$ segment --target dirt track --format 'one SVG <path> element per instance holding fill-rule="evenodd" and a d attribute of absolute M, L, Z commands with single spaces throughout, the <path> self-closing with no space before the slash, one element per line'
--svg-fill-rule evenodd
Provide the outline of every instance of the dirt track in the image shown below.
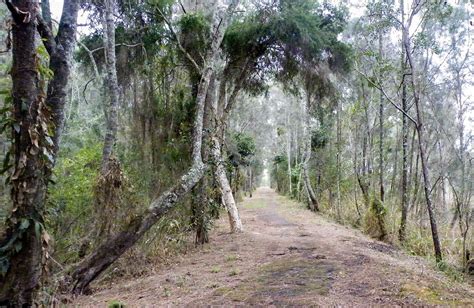
<path fill-rule="evenodd" d="M 244 234 L 232 235 L 227 233 L 228 227 L 224 216 L 211 233 L 211 244 L 187 254 L 183 260 L 154 275 L 124 282 L 91 295 L 78 298 L 73 305 L 104 307 L 113 300 L 131 307 L 179 306 L 245 306 L 249 305 L 264 306 L 391 306 L 414 305 L 422 306 L 451 305 L 474 306 L 474 290 L 466 285 L 454 283 L 436 271 L 425 260 L 409 256 L 393 247 L 370 239 L 358 231 L 331 222 L 278 195 L 268 188 L 260 188 L 251 199 L 247 199 L 239 205 L 245 229 Z"/>

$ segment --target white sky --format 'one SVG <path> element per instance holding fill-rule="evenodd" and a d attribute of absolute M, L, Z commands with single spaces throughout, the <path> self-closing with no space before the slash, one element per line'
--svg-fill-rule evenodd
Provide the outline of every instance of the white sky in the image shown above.
<path fill-rule="evenodd" d="M 54 20 L 59 21 L 61 16 L 63 4 L 64 0 L 50 0 L 50 4 L 52 17 Z M 79 12 L 78 23 L 81 24 L 88 24 L 87 15 L 84 11 L 80 10 Z"/>

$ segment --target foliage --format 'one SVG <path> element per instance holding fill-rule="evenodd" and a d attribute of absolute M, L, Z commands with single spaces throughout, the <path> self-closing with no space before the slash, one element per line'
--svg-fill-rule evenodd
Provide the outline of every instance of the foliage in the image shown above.
<path fill-rule="evenodd" d="M 55 169 L 55 184 L 49 188 L 48 211 L 48 226 L 53 230 L 53 234 L 57 241 L 55 247 L 57 253 L 61 260 L 75 260 L 78 255 L 78 251 L 82 243 L 83 237 L 87 237 L 88 229 L 86 226 L 90 225 L 90 218 L 94 210 L 94 186 L 97 177 L 101 159 L 101 144 L 93 144 L 85 147 L 69 157 L 60 159 Z"/>
<path fill-rule="evenodd" d="M 234 65 L 241 64 L 246 61 L 263 74 L 250 74 L 245 81 L 247 90 L 253 93 L 258 93 L 265 89 L 264 85 L 271 75 L 295 91 L 295 78 L 299 75 L 318 75 L 317 71 L 310 74 L 312 67 L 326 61 L 332 71 L 347 71 L 350 67 L 350 48 L 345 44 L 339 41 L 337 37 L 344 27 L 346 14 L 343 9 L 336 8 L 325 2 L 321 5 L 313 1 L 305 0 L 290 2 L 284 1 L 270 16 L 267 11 L 263 10 L 242 20 L 236 21 L 228 28 L 224 40 L 224 49 L 234 63 Z"/>
<path fill-rule="evenodd" d="M 230 133 L 231 137 L 230 140 L 227 144 L 229 160 L 233 166 L 237 167 L 240 166 L 248 166 L 251 162 L 252 157 L 256 154 L 256 147 L 254 139 L 250 136 L 246 134 L 242 133 Z"/>
<path fill-rule="evenodd" d="M 329 142 L 330 136 L 326 128 L 320 128 L 320 129 L 312 131 L 311 140 L 311 146 L 313 150 L 319 149 L 325 147 L 328 142 Z"/>

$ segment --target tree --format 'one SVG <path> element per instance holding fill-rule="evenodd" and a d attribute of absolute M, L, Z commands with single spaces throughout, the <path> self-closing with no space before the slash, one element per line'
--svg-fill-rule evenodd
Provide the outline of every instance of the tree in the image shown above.
<path fill-rule="evenodd" d="M 65 1 L 57 35 L 53 36 L 49 11 L 43 11 L 43 16 L 39 15 L 37 1 L 20 1 L 6 2 L 14 21 L 12 28 L 13 47 L 12 84 L 13 109 L 12 116 L 12 133 L 13 145 L 10 151 L 13 158 L 13 171 L 11 177 L 13 208 L 7 222 L 7 230 L 0 244 L 1 276 L 0 303 L 13 306 L 34 305 L 35 293 L 39 286 L 48 247 L 48 236 L 44 229 L 44 207 L 46 190 L 56 158 L 61 134 L 64 123 L 64 106 L 76 31 L 78 2 L 74 0 Z M 37 48 L 37 33 L 43 38 L 44 47 Z M 45 64 L 43 57 L 49 56 L 49 65 Z M 46 3 L 42 8 L 47 9 Z"/>
<path fill-rule="evenodd" d="M 113 17 L 114 13 L 115 3 L 113 0 L 105 0 L 105 10 L 103 18 L 103 30 L 106 61 L 106 72 L 107 76 L 106 81 L 108 98 L 109 102 L 107 107 L 103 109 L 106 110 L 106 129 L 101 168 L 101 173 L 104 174 L 107 172 L 109 160 L 111 158 L 112 150 L 117 138 L 118 122 L 119 87 L 117 79 L 115 43 L 115 26 Z"/>
<path fill-rule="evenodd" d="M 406 24 L 402 25 L 403 34 L 402 39 L 411 74 L 411 82 L 416 113 L 416 119 L 415 126 L 418 137 L 418 145 L 422 171 L 424 182 L 424 189 L 425 197 L 430 223 L 436 261 L 441 263 L 442 257 L 441 246 L 438 233 L 438 228 L 432 202 L 431 189 L 432 188 L 427 158 L 425 139 L 424 140 L 425 129 L 422 116 L 423 111 L 421 102 L 419 85 L 417 83 L 418 74 L 417 67 L 412 55 L 413 50 L 409 39 L 410 37 L 409 29 L 412 24 L 413 18 L 420 10 L 422 7 L 422 3 L 414 2 L 413 4 Z"/>
<path fill-rule="evenodd" d="M 408 121 L 407 116 L 408 112 L 406 80 L 407 76 L 406 71 L 406 61 L 405 48 L 403 44 L 404 38 L 402 38 L 401 51 L 401 60 L 400 64 L 401 70 L 401 82 L 402 92 L 401 96 L 402 116 L 402 169 L 401 192 L 401 218 L 399 230 L 399 240 L 403 243 L 406 237 L 406 229 L 408 206 L 408 135 Z M 404 0 L 400 0 L 400 7 L 401 23 L 405 24 Z M 402 37 L 406 33 L 402 31 Z"/>
<path fill-rule="evenodd" d="M 222 16 L 214 21 L 212 28 L 215 32 L 209 49 L 206 54 L 203 68 L 196 66 L 201 75 L 196 97 L 196 108 L 193 126 L 192 153 L 192 164 L 188 170 L 174 186 L 152 201 L 147 210 L 137 217 L 121 231 L 110 236 L 88 256 L 74 268 L 71 275 L 72 279 L 72 293 L 81 294 L 88 288 L 89 284 L 122 255 L 126 251 L 136 244 L 140 239 L 153 225 L 191 190 L 201 179 L 207 167 L 202 160 L 202 153 L 203 119 L 206 97 L 212 76 L 216 69 L 217 59 L 226 28 L 239 2 L 238 0 L 233 0 L 225 10 L 221 12 Z"/>

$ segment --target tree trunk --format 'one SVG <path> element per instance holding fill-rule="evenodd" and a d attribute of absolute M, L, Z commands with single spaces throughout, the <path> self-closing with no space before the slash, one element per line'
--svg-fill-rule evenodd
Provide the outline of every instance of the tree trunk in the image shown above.
<path fill-rule="evenodd" d="M 103 36 L 106 58 L 106 71 L 107 75 L 106 82 L 108 93 L 108 105 L 105 109 L 106 126 L 106 130 L 104 142 L 101 167 L 102 173 L 106 172 L 109 159 L 112 154 L 113 148 L 117 138 L 118 122 L 118 113 L 119 93 L 116 68 L 115 39 L 115 26 L 113 18 L 115 4 L 114 0 L 105 0 L 105 11 L 103 19 Z"/>
<path fill-rule="evenodd" d="M 384 199 L 384 157 L 383 153 L 384 139 L 384 118 L 383 111 L 384 113 L 383 98 L 383 93 L 380 89 L 379 98 L 379 180 L 380 196 L 380 200 L 383 205 Z M 382 34 L 382 30 L 379 30 L 379 56 L 381 60 L 383 56 L 383 47 Z M 384 79 L 380 70 L 380 80 Z"/>
<path fill-rule="evenodd" d="M 405 33 L 404 36 L 404 44 L 405 50 L 411 70 L 412 77 L 411 81 L 413 89 L 414 101 L 416 112 L 417 123 L 416 127 L 418 138 L 419 151 L 424 182 L 424 191 L 428 212 L 430 223 L 433 242 L 435 255 L 436 260 L 438 263 L 442 261 L 442 256 L 441 247 L 438 234 L 436 219 L 433 209 L 431 194 L 431 184 L 424 140 L 424 133 L 425 129 L 423 125 L 422 114 L 422 108 L 416 81 L 417 75 L 415 64 L 412 58 L 409 37 L 407 28 L 403 28 Z M 411 25 L 411 22 L 407 23 Z"/>
<path fill-rule="evenodd" d="M 227 178 L 225 167 L 225 163 L 221 157 L 221 146 L 216 136 L 212 137 L 211 155 L 214 161 L 215 167 L 215 176 L 220 188 L 223 198 L 224 204 L 226 208 L 229 218 L 231 232 L 243 232 L 243 227 L 240 219 L 239 214 L 232 191 L 231 187 Z"/>
<path fill-rule="evenodd" d="M 196 232 L 195 244 L 202 245 L 209 242 L 208 228 L 207 223 L 207 217 L 209 214 L 209 207 L 210 197 L 208 192 L 210 183 L 209 174 L 206 173 L 197 186 L 194 192 L 195 197 L 192 201 L 192 222 Z M 205 131 L 208 132 L 212 131 L 212 125 L 213 107 L 212 105 L 215 101 L 216 79 L 214 74 L 211 78 L 205 103 L 203 121 L 203 126 Z M 202 150 L 203 161 L 207 163 L 209 159 L 209 155 L 210 149 L 209 145 L 211 141 L 209 132 L 203 135 Z"/>
<path fill-rule="evenodd" d="M 406 95 L 406 83 L 405 79 L 406 75 L 406 60 L 405 49 L 403 45 L 405 39 L 403 36 L 402 41 L 401 66 L 402 76 L 402 109 L 404 113 L 402 115 L 402 171 L 401 194 L 401 219 L 399 231 L 399 239 L 402 244 L 406 238 L 406 227 L 408 207 L 408 120 L 406 114 L 408 110 Z M 404 23 L 404 0 L 400 0 L 401 16 L 402 23 Z M 403 30 L 402 37 L 405 33 Z"/>
<path fill-rule="evenodd" d="M 341 103 L 338 99 L 337 103 L 336 124 L 336 158 L 337 180 L 337 193 L 336 208 L 337 218 L 341 220 L 341 154 L 342 132 L 342 127 L 341 118 L 342 108 Z"/>
<path fill-rule="evenodd" d="M 249 186 L 249 192 L 250 194 L 249 195 L 251 199 L 253 196 L 253 176 L 252 167 L 249 168 L 249 174 L 250 172 L 249 177 L 250 181 Z"/>
<path fill-rule="evenodd" d="M 12 25 L 12 36 L 13 42 L 12 49 L 13 61 L 11 74 L 12 78 L 13 116 L 14 124 L 12 128 L 13 144 L 10 151 L 14 158 L 14 170 L 11 178 L 13 210 L 7 222 L 8 229 L 0 247 L 8 250 L 0 255 L 2 263 L 6 263 L 8 270 L 0 275 L 0 305 L 16 306 L 33 305 L 34 298 L 42 273 L 42 242 L 41 235 L 35 233 L 35 228 L 43 223 L 43 205 L 46 186 L 46 182 L 40 171 L 44 163 L 41 157 L 40 149 L 32 142 L 38 143 L 37 127 L 38 121 L 37 112 L 43 112 L 39 102 L 38 75 L 36 63 L 36 28 L 35 23 L 37 2 L 20 0 L 11 3 L 31 15 L 31 20 L 23 22 L 24 15 L 16 18 Z M 17 246 L 22 250 L 15 252 L 13 245 Z M 30 132 L 35 134 L 30 137 Z"/>
<path fill-rule="evenodd" d="M 243 228 L 232 190 L 231 184 L 230 184 L 226 173 L 225 162 L 223 158 L 222 147 L 221 142 L 223 142 L 225 133 L 223 125 L 225 125 L 229 111 L 225 112 L 219 117 L 218 109 L 223 108 L 225 95 L 224 93 L 220 92 L 218 96 L 215 96 L 212 105 L 212 112 L 213 116 L 216 121 L 213 131 L 213 135 L 211 138 L 211 145 L 210 152 L 214 165 L 214 176 L 222 194 L 222 199 L 228 213 L 231 232 L 235 233 L 243 231 Z M 233 94 L 226 105 L 233 104 L 233 100 L 237 97 Z M 225 87 L 221 87 L 222 83 L 215 88 L 225 92 Z M 233 182 L 237 182 L 237 175 L 236 178 Z"/>
<path fill-rule="evenodd" d="M 3 266 L 0 278 L 0 305 L 15 306 L 30 306 L 34 304 L 35 294 L 39 286 L 44 266 L 43 249 L 47 249 L 47 236 L 43 231 L 45 195 L 49 178 L 55 161 L 64 113 L 64 103 L 76 28 L 78 3 L 73 0 L 65 1 L 57 35 L 55 39 L 46 22 L 37 14 L 39 3 L 35 1 L 16 0 L 12 3 L 6 2 L 13 18 L 12 29 L 13 44 L 12 49 L 13 60 L 12 69 L 13 124 L 12 133 L 13 142 L 11 153 L 14 160 L 14 169 L 11 178 L 13 210 L 7 221 L 7 229 L 0 243 L 0 260 Z M 46 36 L 43 42 L 50 55 L 50 68 L 54 73 L 54 78 L 50 81 L 47 94 L 42 92 L 45 87 L 45 77 L 38 74 L 38 57 L 36 53 L 37 43 L 36 39 L 37 31 Z"/>
<path fill-rule="evenodd" d="M 287 167 L 289 186 L 289 194 L 291 198 L 292 196 L 292 190 L 293 192 L 292 185 L 292 178 L 291 171 L 292 173 L 291 162 L 291 133 L 289 129 L 289 122 L 290 124 L 289 114 L 287 117 L 287 163 Z"/>
<path fill-rule="evenodd" d="M 309 111 L 310 107 L 310 94 L 306 92 L 306 101 L 303 105 L 303 113 L 305 117 L 304 121 L 304 150 L 305 156 L 303 162 L 303 178 L 306 190 L 308 197 L 310 209 L 314 211 L 319 211 L 319 206 L 317 198 L 315 193 L 312 187 L 309 175 L 309 164 L 311 157 L 311 142 L 310 119 Z"/>

